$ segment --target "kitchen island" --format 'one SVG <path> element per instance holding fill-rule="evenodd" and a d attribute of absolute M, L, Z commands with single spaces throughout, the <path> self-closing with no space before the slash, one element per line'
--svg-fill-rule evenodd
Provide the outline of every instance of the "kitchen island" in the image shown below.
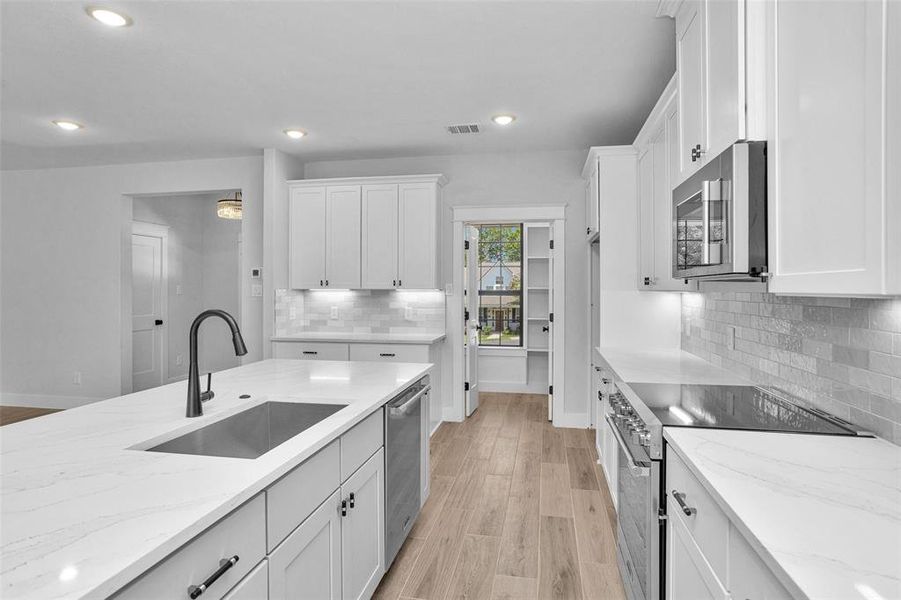
<path fill-rule="evenodd" d="M 2 573 L 2 598 L 102 598 L 113 594 L 241 506 L 243 511 L 261 492 L 372 415 L 397 394 L 430 372 L 431 364 L 268 360 L 214 374 L 215 398 L 204 405 L 204 416 L 188 420 L 185 415 L 186 382 L 180 382 L 4 427 L 0 443 Z M 266 401 L 343 404 L 347 406 L 254 460 L 145 451 L 149 448 Z"/>

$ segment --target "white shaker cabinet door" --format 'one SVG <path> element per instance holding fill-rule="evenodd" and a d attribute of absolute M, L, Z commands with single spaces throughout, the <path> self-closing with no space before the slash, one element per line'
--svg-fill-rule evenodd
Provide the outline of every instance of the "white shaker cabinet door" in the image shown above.
<path fill-rule="evenodd" d="M 268 592 L 268 561 L 264 560 L 258 565 L 225 596 L 221 600 L 265 600 L 269 597 Z"/>
<path fill-rule="evenodd" d="M 729 600 L 730 596 L 716 577 L 679 515 L 670 510 L 670 515 L 667 521 L 666 586 L 666 600 Z"/>
<path fill-rule="evenodd" d="M 690 0 L 683 4 L 676 18 L 677 40 L 677 63 L 679 98 L 678 178 L 674 183 L 674 188 L 701 166 L 703 154 L 707 150 L 704 129 L 705 117 L 704 36 L 704 14 L 700 0 Z"/>
<path fill-rule="evenodd" d="M 340 495 L 337 490 L 269 555 L 269 600 L 341 600 L 341 532 Z"/>
<path fill-rule="evenodd" d="M 801 2 L 776 0 L 771 4 L 768 19 L 772 38 L 768 88 L 770 95 L 768 150 L 768 208 L 770 291 L 781 294 L 877 295 L 899 293 L 898 258 L 890 252 L 901 231 L 901 200 L 897 191 L 887 194 L 886 179 L 899 169 L 886 163 L 887 126 L 899 108 L 887 103 L 886 82 L 897 81 L 898 64 L 890 65 L 892 36 L 898 36 L 896 2 L 888 1 L 835 2 L 824 0 Z"/>
<path fill-rule="evenodd" d="M 327 191 L 326 247 L 326 287 L 334 289 L 360 289 L 361 278 L 361 186 L 350 186 L 328 186 Z"/>
<path fill-rule="evenodd" d="M 289 202 L 289 250 L 290 288 L 295 289 L 323 288 L 325 279 L 326 221 L 326 189 L 323 187 L 291 188 Z"/>
<path fill-rule="evenodd" d="M 394 184 L 362 185 L 362 288 L 367 289 L 393 289 L 397 286 L 396 281 L 398 277 L 398 186 Z"/>
<path fill-rule="evenodd" d="M 384 500 L 385 494 L 384 451 L 380 449 L 345 482 L 341 490 L 342 498 L 347 504 L 347 516 L 342 519 L 342 569 L 343 591 L 342 596 L 344 600 L 357 600 L 370 598 L 385 571 L 385 543 Z"/>
<path fill-rule="evenodd" d="M 437 279 L 437 221 L 437 186 L 432 183 L 406 183 L 398 185 L 399 201 L 399 259 L 398 288 L 417 289 L 435 289 L 439 287 Z"/>
<path fill-rule="evenodd" d="M 745 67 L 744 0 L 706 0 L 704 4 L 705 13 L 704 17 L 706 40 L 706 150 L 710 157 L 714 157 L 740 139 L 746 139 L 745 98 Z"/>

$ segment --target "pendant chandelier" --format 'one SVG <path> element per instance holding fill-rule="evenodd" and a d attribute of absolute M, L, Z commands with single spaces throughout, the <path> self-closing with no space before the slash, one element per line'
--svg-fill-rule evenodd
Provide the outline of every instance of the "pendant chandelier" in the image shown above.
<path fill-rule="evenodd" d="M 217 214 L 219 218 L 238 220 L 242 219 L 242 191 L 236 191 L 233 198 L 224 198 L 217 201 Z"/>

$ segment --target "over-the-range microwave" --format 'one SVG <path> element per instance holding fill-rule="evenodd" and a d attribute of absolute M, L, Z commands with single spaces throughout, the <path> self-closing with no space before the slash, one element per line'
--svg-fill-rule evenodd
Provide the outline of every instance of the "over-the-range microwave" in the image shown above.
<path fill-rule="evenodd" d="M 718 280 L 759 280 L 766 277 L 767 270 L 766 155 L 766 142 L 751 141 L 736 143 L 708 162 L 673 191 L 673 277 L 680 279 L 700 278 Z"/>

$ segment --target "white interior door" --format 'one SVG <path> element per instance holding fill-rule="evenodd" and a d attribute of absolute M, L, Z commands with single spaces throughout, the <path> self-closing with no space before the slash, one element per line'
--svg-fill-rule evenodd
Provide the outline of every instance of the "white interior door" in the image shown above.
<path fill-rule="evenodd" d="M 464 263 L 464 339 L 466 390 L 465 395 L 465 413 L 468 418 L 478 407 L 479 401 L 478 378 L 478 358 L 480 325 L 479 324 L 479 233 L 477 227 L 465 226 L 464 231 L 465 248 Z"/>
<path fill-rule="evenodd" d="M 550 234 L 550 246 L 548 264 L 548 351 L 548 420 L 553 420 L 553 395 L 554 373 L 554 335 L 555 331 L 554 314 L 554 262 L 553 239 L 554 225 L 549 228 Z"/>
<path fill-rule="evenodd" d="M 133 368 L 132 383 L 134 392 L 162 385 L 164 381 L 164 325 L 165 321 L 164 308 L 164 276 L 163 267 L 165 248 L 164 234 L 132 233 L 132 346 Z"/>

